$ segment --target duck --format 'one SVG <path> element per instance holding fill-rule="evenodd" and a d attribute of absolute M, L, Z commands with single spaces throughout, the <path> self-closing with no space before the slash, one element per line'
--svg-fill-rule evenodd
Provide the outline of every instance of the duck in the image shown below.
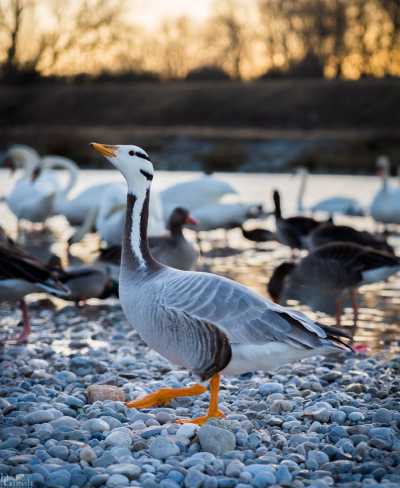
<path fill-rule="evenodd" d="M 276 235 L 279 242 L 289 247 L 293 250 L 307 249 L 307 238 L 311 232 L 330 221 L 331 223 L 331 219 L 327 221 L 319 221 L 313 218 L 304 216 L 296 216 L 287 218 L 283 218 L 281 208 L 281 204 L 280 193 L 276 190 L 273 191 L 273 199 L 275 207 L 274 212 L 276 227 Z"/>
<path fill-rule="evenodd" d="M 134 145 L 111 145 L 92 143 L 92 148 L 104 156 L 124 177 L 128 186 L 126 216 L 123 240 L 119 292 L 121 306 L 129 323 L 135 328 L 147 345 L 172 362 L 186 368 L 199 376 L 201 381 L 210 381 L 210 401 L 207 414 L 193 419 L 179 419 L 179 423 L 191 423 L 202 424 L 212 418 L 225 416 L 219 406 L 220 374 L 235 375 L 256 370 L 268 371 L 281 365 L 306 357 L 338 350 L 351 350 L 342 341 L 301 313 L 273 303 L 242 285 L 226 278 L 209 273 L 193 271 L 183 271 L 163 265 L 154 259 L 148 246 L 147 231 L 148 209 L 154 170 L 150 157 L 142 148 Z M 199 395 L 206 392 L 206 387 L 198 383 L 188 387 L 175 389 L 167 388 L 150 393 L 144 397 L 127 402 L 129 408 L 149 408 L 169 401 L 177 397 Z"/>
<path fill-rule="evenodd" d="M 22 314 L 23 322 L 23 332 L 15 339 L 16 343 L 22 343 L 26 341 L 31 331 L 31 325 L 27 306 L 25 300 L 25 296 L 34 293 L 46 292 L 61 298 L 68 296 L 69 292 L 68 288 L 61 282 L 56 274 L 32 255 L 29 254 L 11 240 L 5 241 L 0 242 L 0 301 L 5 302 L 18 303 Z"/>
<path fill-rule="evenodd" d="M 307 168 L 301 168 L 297 171 L 301 178 L 301 180 L 297 202 L 297 208 L 298 212 L 303 213 L 306 211 L 310 211 L 311 213 L 322 212 L 328 213 L 330 215 L 334 215 L 338 214 L 350 216 L 365 216 L 365 210 L 361 204 L 354 198 L 342 196 L 335 196 L 324 199 L 306 209 L 303 203 L 304 195 L 306 191 L 306 185 L 309 174 Z"/>
<path fill-rule="evenodd" d="M 311 251 L 326 244 L 334 242 L 347 242 L 354 243 L 392 254 L 394 254 L 394 250 L 392 246 L 388 244 L 385 238 L 380 235 L 376 235 L 366 231 L 359 231 L 350 226 L 330 224 L 329 223 L 320 226 L 310 233 L 307 239 L 307 247 Z"/>
<path fill-rule="evenodd" d="M 118 297 L 118 283 L 112 278 L 110 270 L 106 267 L 102 267 L 98 265 L 83 265 L 71 266 L 64 268 L 58 255 L 53 255 L 48 263 L 48 267 L 57 277 L 59 281 L 68 287 L 69 293 L 64 299 L 69 301 L 73 301 L 78 304 L 92 298 L 103 299 L 111 297 Z"/>
<path fill-rule="evenodd" d="M 400 271 L 400 258 L 393 254 L 380 251 L 354 243 L 337 242 L 324 245 L 312 251 L 298 262 L 284 262 L 275 269 L 267 286 L 267 290 L 274 301 L 278 303 L 285 303 L 287 299 L 296 299 L 316 310 L 327 311 L 321 309 L 332 304 L 336 304 L 336 326 L 340 328 L 344 294 L 349 292 L 352 300 L 353 314 L 353 333 L 357 325 L 358 316 L 357 289 L 364 285 L 383 281 Z M 326 313 L 331 313 L 330 308 Z"/>
<path fill-rule="evenodd" d="M 178 207 L 183 207 L 193 214 L 194 211 L 206 206 L 220 202 L 222 198 L 228 195 L 237 195 L 237 191 L 228 183 L 210 174 L 207 174 L 197 178 L 187 181 L 181 182 L 167 188 L 160 192 L 161 201 L 165 216 L 165 220 L 167 221 L 173 210 Z"/>
<path fill-rule="evenodd" d="M 375 195 L 370 206 L 370 213 L 372 217 L 376 222 L 384 224 L 385 227 L 388 224 L 400 224 L 400 187 L 390 185 L 389 178 L 390 162 L 387 156 L 380 156 L 377 160 L 378 173 L 382 179 L 382 186 Z"/>
<path fill-rule="evenodd" d="M 149 237 L 148 241 L 152 256 L 161 263 L 174 268 L 184 270 L 188 270 L 192 269 L 196 266 L 199 256 L 199 251 L 195 245 L 185 238 L 183 231 L 183 227 L 189 225 L 196 226 L 197 222 L 191 215 L 188 210 L 178 206 L 172 213 L 169 219 L 168 225 L 169 233 L 158 236 Z M 121 244 L 101 249 L 99 260 L 112 266 L 119 266 L 121 259 Z"/>

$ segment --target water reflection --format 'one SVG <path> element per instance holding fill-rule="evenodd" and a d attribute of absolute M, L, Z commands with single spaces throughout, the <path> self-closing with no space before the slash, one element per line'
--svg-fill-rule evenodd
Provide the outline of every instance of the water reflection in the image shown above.
<path fill-rule="evenodd" d="M 118 327 L 122 338 L 125 342 L 128 334 L 134 334 L 124 319 L 119 307 L 112 300 L 102 304 L 91 300 L 89 305 L 79 309 L 60 300 L 51 299 L 51 308 L 43 307 L 34 295 L 28 299 L 33 313 L 34 339 L 37 344 L 46 344 L 52 339 L 56 353 L 68 354 L 77 349 L 84 352 L 90 348 L 95 349 L 110 348 L 109 325 L 113 324 L 114 339 L 118 342 Z M 270 242 L 256 246 L 243 238 L 239 229 L 229 232 L 229 249 L 225 244 L 224 232 L 209 233 L 204 244 L 205 255 L 200 266 L 202 269 L 226 276 L 245 284 L 266 297 L 266 285 L 275 267 L 290 257 L 290 250 L 276 243 Z M 372 354 L 383 350 L 388 354 L 400 353 L 400 274 L 386 282 L 367 286 L 359 290 L 359 318 L 355 336 L 356 341 L 368 344 Z M 270 207 L 268 190 L 276 187 L 283 190 L 285 211 L 289 215 L 294 208 L 297 185 L 289 175 L 224 175 L 223 178 L 237 188 L 243 199 L 247 201 L 260 200 Z M 309 190 L 315 200 L 329 195 L 325 191 L 335 192 L 345 181 L 348 188 L 352 188 L 353 197 L 367 204 L 379 184 L 376 179 L 363 177 L 318 176 L 314 185 L 311 180 Z M 65 253 L 65 243 L 71 232 L 63 217 L 56 217 L 50 220 L 51 233 L 30 233 L 25 243 L 35 255 L 45 260 L 50 250 L 60 255 Z M 90 235 L 80 244 L 74 246 L 72 251 L 84 261 L 92 261 L 99 243 L 97 236 Z M 13 308 L 2 306 L 0 310 L 0 335 L 15 329 L 20 313 Z M 115 172 L 96 171 L 92 172 L 82 172 L 80 183 L 109 181 L 111 174 L 114 181 L 117 177 Z M 188 177 L 186 173 L 167 173 L 159 172 L 157 184 L 159 189 Z M 290 303 L 326 325 L 334 325 L 335 319 L 331 316 L 313 312 L 304 306 L 291 301 Z M 339 219 L 337 223 L 349 224 L 361 229 L 372 230 L 374 226 L 369 218 L 351 219 Z M 15 228 L 15 221 L 3 204 L 0 204 L 3 225 L 12 232 Z M 343 326 L 350 328 L 353 322 L 352 310 L 347 306 L 342 321 Z M 393 236 L 390 242 L 400 255 L 400 236 Z M 0 178 L 0 191 L 3 195 L 8 191 L 7 178 Z M 273 223 L 271 219 L 256 224 L 273 230 Z M 115 332 L 115 323 L 119 324 Z"/>

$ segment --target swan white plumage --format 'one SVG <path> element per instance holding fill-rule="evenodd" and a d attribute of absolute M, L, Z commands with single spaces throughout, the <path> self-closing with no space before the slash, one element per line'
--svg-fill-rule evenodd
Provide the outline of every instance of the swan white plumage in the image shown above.
<path fill-rule="evenodd" d="M 239 227 L 247 220 L 251 218 L 257 218 L 261 215 L 264 215 L 261 205 L 250 203 L 222 203 L 213 203 L 199 208 L 192 212 L 193 218 L 198 222 L 194 229 L 197 231 L 209 231 L 217 229 L 229 229 Z"/>
<path fill-rule="evenodd" d="M 56 168 L 63 169 L 68 171 L 68 181 L 64 188 L 58 190 L 54 203 L 54 213 L 64 215 L 70 224 L 74 226 L 83 225 L 87 219 L 93 221 L 92 213 L 96 216 L 103 193 L 108 187 L 110 183 L 103 183 L 90 186 L 73 197 L 70 194 L 76 186 L 78 179 L 79 169 L 75 162 L 67 158 L 49 156 L 44 158 L 43 157 L 42 168 L 45 171 Z"/>
<path fill-rule="evenodd" d="M 202 207 L 216 203 L 224 196 L 230 194 L 237 194 L 237 191 L 228 183 L 220 180 L 210 175 L 206 175 L 196 179 L 175 184 L 160 193 L 160 197 L 166 221 L 176 207 L 185 207 L 189 212 L 193 213 L 193 211 Z"/>
<path fill-rule="evenodd" d="M 303 203 L 304 196 L 306 189 L 306 185 L 309 173 L 304 167 L 298 170 L 301 180 L 297 202 L 297 210 L 302 213 L 308 210 L 312 213 L 317 212 L 325 212 L 331 214 L 339 214 L 353 216 L 362 216 L 366 214 L 361 204 L 356 199 L 349 197 L 339 196 L 326 198 L 306 209 Z"/>
<path fill-rule="evenodd" d="M 20 145 L 13 145 L 7 152 L 5 157 L 11 159 L 11 167 L 16 169 L 21 168 L 24 173 L 16 182 L 13 189 L 6 198 L 7 205 L 19 221 L 21 219 L 36 223 L 43 223 L 53 212 L 54 199 L 58 189 L 58 182 L 54 172 L 41 171 L 35 178 L 35 172 L 41 168 L 42 161 L 36 151 L 28 146 Z"/>
<path fill-rule="evenodd" d="M 374 220 L 386 224 L 400 224 L 400 187 L 390 185 L 389 176 L 390 160 L 385 156 L 380 156 L 377 161 L 378 171 L 382 178 L 382 185 L 374 197 L 370 207 L 370 213 Z"/>

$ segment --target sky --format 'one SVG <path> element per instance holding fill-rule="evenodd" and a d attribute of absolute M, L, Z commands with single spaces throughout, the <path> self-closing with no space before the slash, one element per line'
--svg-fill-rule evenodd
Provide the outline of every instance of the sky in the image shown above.
<path fill-rule="evenodd" d="M 187 16 L 200 21 L 206 18 L 213 0 L 134 0 L 134 16 L 141 24 L 142 22 L 150 27 L 156 26 L 162 18 L 166 17 Z"/>

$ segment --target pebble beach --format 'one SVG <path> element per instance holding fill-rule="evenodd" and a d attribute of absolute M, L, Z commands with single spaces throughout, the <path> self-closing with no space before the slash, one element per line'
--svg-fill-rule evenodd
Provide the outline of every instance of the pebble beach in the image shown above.
<path fill-rule="evenodd" d="M 29 345 L 4 347 L 0 353 L 0 486 L 33 486 L 54 488 L 83 487 L 206 488 L 295 487 L 326 488 L 336 486 L 352 488 L 397 488 L 400 484 L 400 357 L 370 356 L 346 353 L 325 358 L 317 357 L 287 366 L 270 374 L 251 374 L 236 378 L 223 378 L 221 392 L 221 406 L 226 416 L 199 427 L 193 424 L 179 425 L 174 420 L 202 415 L 208 406 L 208 393 L 195 397 L 174 400 L 170 405 L 142 411 L 127 408 L 123 401 L 133 399 L 163 386 L 185 386 L 194 381 L 185 371 L 174 368 L 160 356 L 149 350 L 127 323 L 118 304 L 43 309 L 40 302 L 31 305 L 34 331 Z M 112 389 L 116 400 L 94 401 L 90 386 Z"/>
<path fill-rule="evenodd" d="M 122 488 L 130 486 L 149 488 L 262 488 L 266 487 L 321 488 L 398 488 L 400 484 L 400 361 L 398 342 L 398 276 L 386 283 L 361 289 L 360 325 L 356 332 L 356 339 L 367 346 L 367 353 L 344 353 L 328 357 L 317 357 L 289 365 L 270 373 L 257 373 L 222 379 L 220 405 L 225 414 L 224 419 L 215 419 L 200 427 L 193 424 L 179 425 L 175 420 L 205 415 L 209 400 L 208 394 L 174 400 L 171 404 L 145 410 L 129 409 L 124 403 L 163 387 L 184 387 L 198 380 L 149 349 L 127 322 L 117 300 L 91 301 L 80 308 L 59 300 L 33 296 L 28 300 L 33 329 L 27 345 L 7 345 L 0 350 L 0 487 L 84 488 L 89 487 Z M 220 251 L 220 241 L 206 243 L 208 255 L 203 264 L 204 269 L 233 278 L 266 295 L 265 284 L 274 267 L 288 256 L 288 250 L 273 243 L 257 248 L 244 242 L 234 230 L 230 242 L 235 252 Z M 14 335 L 21 315 L 17 309 L 5 305 L 0 311 L 0 339 Z M 332 317 L 312 315 L 324 323 L 333 323 Z M 346 313 L 343 326 L 351 326 L 352 316 Z M 98 400 L 105 390 L 109 399 Z"/>

